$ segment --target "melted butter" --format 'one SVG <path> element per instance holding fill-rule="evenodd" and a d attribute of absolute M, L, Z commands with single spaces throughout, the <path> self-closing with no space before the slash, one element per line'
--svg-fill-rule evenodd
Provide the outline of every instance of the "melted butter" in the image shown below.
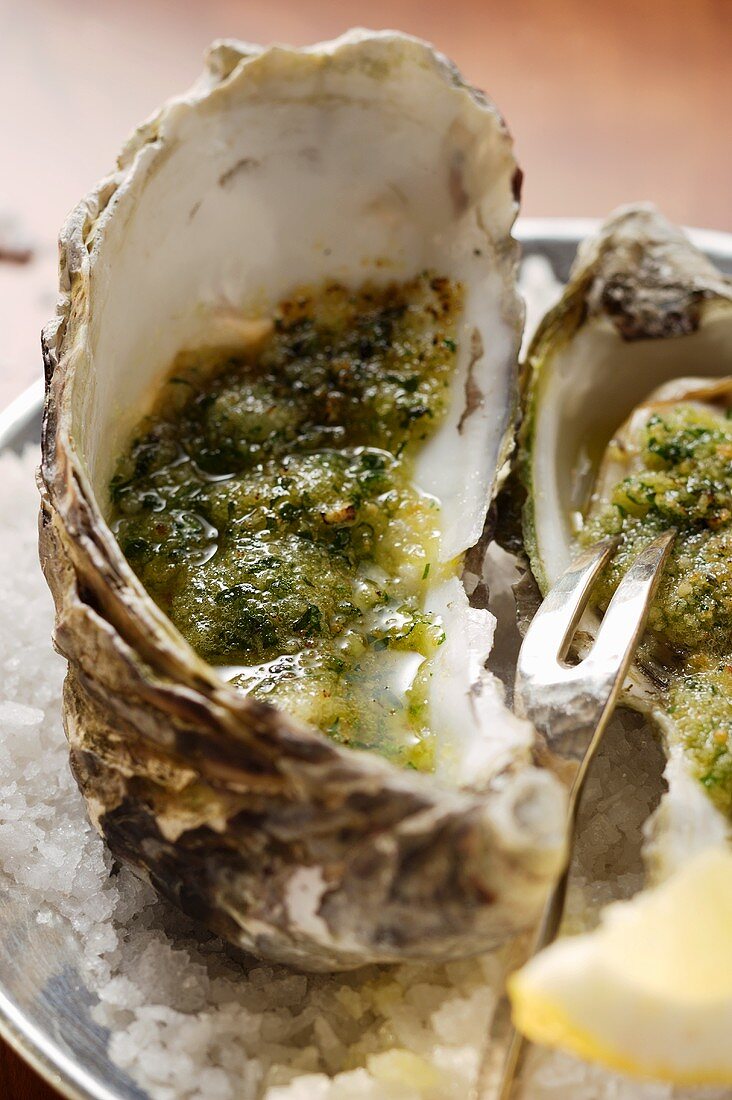
<path fill-rule="evenodd" d="M 424 611 L 429 586 L 460 572 L 461 561 L 439 564 L 440 503 L 417 488 L 412 477 L 414 457 L 439 424 L 456 359 L 455 326 L 461 303 L 460 287 L 426 274 L 410 283 L 356 292 L 330 285 L 317 294 L 304 291 L 281 306 L 254 353 L 239 357 L 208 352 L 180 356 L 153 412 L 140 426 L 112 481 L 113 525 L 123 551 L 148 591 L 194 648 L 237 688 L 263 701 L 274 703 L 350 746 L 376 750 L 407 766 L 431 768 L 434 761 L 427 702 L 430 661 L 445 638 L 440 618 Z"/>
<path fill-rule="evenodd" d="M 676 528 L 676 539 L 650 612 L 644 649 L 647 657 L 668 667 L 667 707 L 697 776 L 717 806 L 732 817 L 732 422 L 723 413 L 696 403 L 679 403 L 651 416 L 641 431 L 639 462 L 631 475 L 616 483 L 607 501 L 590 516 L 579 538 L 586 545 L 607 534 L 620 536 L 620 547 L 597 588 L 597 605 L 604 610 L 622 577 L 641 549 L 668 527 Z"/>

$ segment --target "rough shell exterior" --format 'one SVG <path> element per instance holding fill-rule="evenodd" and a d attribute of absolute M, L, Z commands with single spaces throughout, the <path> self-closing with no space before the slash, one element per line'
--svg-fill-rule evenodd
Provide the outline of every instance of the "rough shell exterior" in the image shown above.
<path fill-rule="evenodd" d="M 701 252 L 691 244 L 686 236 L 668 223 L 651 207 L 638 206 L 622 210 L 607 221 L 596 239 L 588 241 L 579 251 L 572 278 L 586 295 L 588 316 L 605 313 L 624 340 L 662 339 L 690 334 L 699 327 L 703 302 L 730 296 L 730 284 Z"/>
<path fill-rule="evenodd" d="M 93 821 L 113 851 L 179 907 L 231 941 L 262 956 L 313 969 L 349 968 L 366 962 L 465 955 L 485 948 L 535 919 L 549 881 L 562 865 L 561 804 L 549 801 L 546 843 L 535 844 L 536 823 L 529 823 L 531 792 L 515 769 L 507 768 L 487 790 L 451 790 L 429 778 L 397 769 L 380 758 L 344 749 L 272 708 L 250 700 L 225 685 L 181 639 L 136 582 L 103 519 L 70 434 L 70 411 L 76 398 L 70 362 L 79 349 L 98 237 L 137 154 L 154 145 L 167 112 L 182 109 L 174 103 L 142 127 L 124 150 L 117 173 L 100 184 L 72 213 L 61 238 L 61 298 L 58 316 L 42 334 L 47 384 L 41 476 L 40 554 L 57 609 L 56 644 L 69 663 L 65 692 L 65 720 L 73 769 Z M 225 42 L 211 51 L 208 72 L 194 90 L 200 98 L 237 73 L 258 50 Z M 463 88 L 453 68 L 422 44 L 401 36 L 365 36 L 362 40 L 437 69 L 446 85 Z M 327 65 L 341 47 L 292 52 L 293 66 Z M 511 142 L 492 106 L 470 91 L 508 150 Z"/>

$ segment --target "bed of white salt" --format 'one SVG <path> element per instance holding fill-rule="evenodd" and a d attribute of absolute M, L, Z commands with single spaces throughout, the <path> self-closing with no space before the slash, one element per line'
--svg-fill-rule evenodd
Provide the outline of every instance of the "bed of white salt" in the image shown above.
<path fill-rule="evenodd" d="M 52 607 L 36 558 L 35 452 L 20 459 L 8 453 L 0 457 L 0 492 L 4 500 L 0 530 L 0 888 L 21 891 L 39 921 L 67 920 L 83 947 L 85 980 L 98 999 L 92 1010 L 94 1020 L 110 1030 L 109 1055 L 155 1100 L 465 1100 L 477 1068 L 480 1047 L 497 995 L 505 963 L 499 954 L 440 966 L 375 968 L 348 975 L 307 976 L 246 957 L 195 928 L 125 870 L 115 874 L 102 843 L 87 823 L 83 802 L 69 772 L 60 715 L 63 662 L 51 649 Z M 566 922 L 569 931 L 591 924 L 598 906 L 613 897 L 628 896 L 642 884 L 639 831 L 659 791 L 660 754 L 650 738 L 639 738 L 637 720 L 616 719 L 590 779 Z M 631 1082 L 560 1055 L 534 1051 L 522 1090 L 525 1100 L 662 1100 L 683 1096 L 723 1097 L 708 1090 L 682 1094 L 660 1084 Z M 523 274 L 535 315 L 557 293 L 541 261 L 528 261 Z"/>

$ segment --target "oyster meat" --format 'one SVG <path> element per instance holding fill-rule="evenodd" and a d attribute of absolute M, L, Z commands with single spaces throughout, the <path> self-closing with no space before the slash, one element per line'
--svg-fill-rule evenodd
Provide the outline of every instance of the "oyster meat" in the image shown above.
<path fill-rule="evenodd" d="M 564 298 L 542 323 L 529 351 L 526 413 L 522 435 L 522 469 L 525 488 L 524 535 L 532 571 L 542 591 L 549 587 L 567 564 L 577 544 L 617 535 L 620 545 L 581 625 L 580 649 L 588 649 L 601 614 L 634 555 L 656 535 L 669 528 L 676 530 L 675 544 L 650 613 L 647 633 L 625 690 L 624 702 L 651 717 L 661 731 L 668 760 L 665 775 L 669 788 L 650 824 L 649 865 L 654 876 L 665 878 L 697 851 L 729 841 L 732 834 L 732 721 L 730 658 L 732 654 L 732 433 L 729 419 L 732 359 L 732 284 L 679 232 L 650 207 L 631 207 L 618 212 L 580 249 Z"/>
<path fill-rule="evenodd" d="M 512 446 L 522 312 L 516 289 L 516 247 L 511 236 L 520 180 L 507 131 L 493 105 L 426 44 L 396 33 L 355 32 L 304 50 L 217 43 L 201 81 L 143 125 L 124 148 L 119 167 L 72 212 L 61 237 L 61 297 L 58 316 L 43 333 L 47 381 L 41 476 L 40 556 L 57 608 L 55 641 L 69 663 L 63 704 L 72 766 L 94 823 L 114 852 L 185 911 L 248 951 L 313 969 L 353 967 L 372 961 L 440 958 L 480 951 L 532 923 L 564 858 L 565 797 L 558 780 L 533 764 L 534 730 L 507 710 L 499 684 L 485 668 L 493 627 L 482 577 L 490 507 Z M 422 571 L 402 600 L 445 634 L 427 645 L 430 666 L 425 737 L 435 749 L 420 772 L 407 752 L 366 752 L 358 715 L 346 731 L 296 696 L 258 691 L 263 666 L 280 652 L 296 660 L 336 622 L 319 553 L 335 539 L 355 572 L 341 579 L 347 587 L 385 563 L 349 530 L 371 500 L 364 469 L 374 448 L 396 494 L 434 503 L 430 533 L 415 540 L 409 555 Z M 316 319 L 329 294 L 349 303 L 357 329 L 367 296 L 378 313 L 395 294 L 408 314 L 424 289 L 448 288 L 455 297 L 440 356 L 429 355 L 406 376 L 391 347 L 358 349 L 358 371 L 372 374 L 373 392 L 333 386 L 333 364 L 354 352 Z M 316 595 L 292 616 L 281 651 L 268 606 L 243 645 L 208 615 L 212 593 L 249 614 L 266 561 L 263 530 L 288 542 L 296 601 L 306 576 Z M 316 517 L 306 517 L 302 493 L 269 531 L 274 485 L 250 480 L 305 466 L 327 450 L 335 487 Z M 417 400 L 439 382 L 446 393 L 425 440 L 403 452 L 383 428 L 397 401 L 418 422 Z M 284 317 L 289 302 L 317 343 L 307 371 L 325 370 L 330 402 L 301 384 L 308 341 L 295 343 Z M 375 436 L 362 434 L 354 404 L 391 392 Z M 209 450 L 176 450 L 175 429 L 187 415 Z M 180 535 L 179 588 L 160 572 Z M 241 541 L 223 538 L 230 503 L 233 523 L 249 516 Z M 207 363 L 216 369 L 191 387 L 191 373 Z"/>

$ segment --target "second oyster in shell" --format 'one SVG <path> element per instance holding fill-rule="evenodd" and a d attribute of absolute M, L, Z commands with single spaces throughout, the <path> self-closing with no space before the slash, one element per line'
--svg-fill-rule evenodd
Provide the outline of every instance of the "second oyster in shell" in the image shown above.
<path fill-rule="evenodd" d="M 725 602 L 731 581 L 726 529 L 732 515 L 726 415 L 732 365 L 732 285 L 692 243 L 650 206 L 619 210 L 581 247 L 562 300 L 543 320 L 529 350 L 525 420 L 522 433 L 522 467 L 525 490 L 524 537 L 533 573 L 544 592 L 568 564 L 580 541 L 617 534 L 621 543 L 601 604 L 637 549 L 670 526 L 678 534 L 649 619 L 650 632 L 624 690 L 624 702 L 652 717 L 661 730 L 668 759 L 666 774 L 669 789 L 651 823 L 650 866 L 656 877 L 666 877 L 698 850 L 730 841 L 732 825 L 725 807 L 732 797 L 732 710 L 714 704 L 730 611 Z M 580 625 L 580 650 L 587 651 L 598 623 L 598 611 L 589 611 Z M 699 706 L 709 707 L 703 731 Z"/>

